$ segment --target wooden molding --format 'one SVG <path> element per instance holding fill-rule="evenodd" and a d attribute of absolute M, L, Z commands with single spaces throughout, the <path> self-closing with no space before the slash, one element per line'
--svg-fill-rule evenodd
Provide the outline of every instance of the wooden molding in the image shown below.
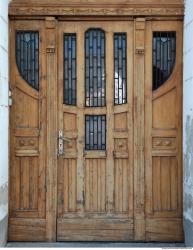
<path fill-rule="evenodd" d="M 9 9 L 9 15 L 14 16 L 22 15 L 29 16 L 44 15 L 42 16 L 53 15 L 62 16 L 66 15 L 77 16 L 88 16 L 92 15 L 99 16 L 112 16 L 116 15 L 125 16 L 131 16 L 129 15 L 136 16 L 183 16 L 184 14 L 184 9 L 182 8 L 67 8 L 69 7 L 64 8 L 56 7 L 57 8 L 45 7 L 17 7 L 11 6 Z"/>

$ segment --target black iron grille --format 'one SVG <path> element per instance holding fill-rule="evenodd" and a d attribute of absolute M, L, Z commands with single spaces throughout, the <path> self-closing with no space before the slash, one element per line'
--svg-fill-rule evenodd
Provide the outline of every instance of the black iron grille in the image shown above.
<path fill-rule="evenodd" d="M 39 34 L 38 32 L 30 31 L 16 31 L 16 61 L 18 68 L 19 71 L 24 80 L 32 87 L 37 90 L 39 90 Z"/>
<path fill-rule="evenodd" d="M 127 40 L 126 33 L 115 33 L 114 36 L 114 104 L 117 105 L 123 104 L 127 103 Z"/>
<path fill-rule="evenodd" d="M 103 30 L 99 29 L 89 29 L 85 34 L 85 64 L 86 62 L 85 72 L 86 90 L 85 105 L 89 107 L 98 107 L 105 106 L 106 104 L 105 96 L 106 94 L 106 87 L 105 58 L 105 33 Z"/>
<path fill-rule="evenodd" d="M 85 137 L 86 135 L 85 142 L 85 149 L 88 150 L 105 150 L 106 148 L 106 116 L 104 115 L 86 115 L 85 120 Z"/>
<path fill-rule="evenodd" d="M 176 32 L 153 32 L 153 90 L 155 90 L 159 88 L 170 76 L 173 70 L 175 64 L 176 54 Z"/>
<path fill-rule="evenodd" d="M 65 33 L 67 34 L 64 34 L 64 103 L 68 105 L 76 105 L 76 83 L 77 79 L 76 60 L 76 34 L 72 33 L 74 34 Z"/>

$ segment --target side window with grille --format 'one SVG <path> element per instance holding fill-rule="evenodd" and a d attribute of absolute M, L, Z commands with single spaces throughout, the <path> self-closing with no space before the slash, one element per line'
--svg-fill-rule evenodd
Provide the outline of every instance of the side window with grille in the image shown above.
<path fill-rule="evenodd" d="M 126 33 L 115 33 L 114 36 L 114 103 L 115 105 L 119 105 L 127 103 L 127 40 Z"/>
<path fill-rule="evenodd" d="M 39 32 L 33 31 L 16 31 L 16 61 L 19 72 L 22 78 L 33 88 L 37 90 L 39 90 Z"/>
<path fill-rule="evenodd" d="M 77 72 L 76 63 L 77 59 L 76 54 L 77 53 L 76 48 L 76 34 L 74 33 L 71 34 L 68 33 L 64 34 L 64 104 L 76 106 L 76 97 L 77 85 L 76 87 L 77 81 Z"/>
<path fill-rule="evenodd" d="M 170 32 L 153 32 L 153 67 L 152 71 L 153 75 L 153 90 L 156 90 L 166 82 L 171 75 L 175 64 L 176 56 L 176 32 L 172 31 Z"/>
<path fill-rule="evenodd" d="M 85 34 L 85 106 L 88 107 L 101 107 L 106 105 L 106 83 L 105 60 L 105 33 L 102 29 L 98 28 L 92 28 L 88 30 L 87 30 Z"/>

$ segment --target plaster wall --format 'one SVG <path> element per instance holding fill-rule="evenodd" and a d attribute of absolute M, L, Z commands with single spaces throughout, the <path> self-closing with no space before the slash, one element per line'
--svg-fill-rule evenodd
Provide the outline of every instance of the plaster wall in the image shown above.
<path fill-rule="evenodd" d="M 8 114 L 9 110 L 8 105 L 8 0 L 0 0 L 0 247 L 6 245 L 7 233 L 7 228 L 8 206 Z"/>
<path fill-rule="evenodd" d="M 186 0 L 185 5 L 185 12 L 184 35 L 184 95 L 183 93 L 184 104 L 183 108 L 184 114 L 183 120 L 184 130 L 183 142 L 184 160 L 184 222 L 185 238 L 186 246 L 193 247 L 193 0 Z"/>

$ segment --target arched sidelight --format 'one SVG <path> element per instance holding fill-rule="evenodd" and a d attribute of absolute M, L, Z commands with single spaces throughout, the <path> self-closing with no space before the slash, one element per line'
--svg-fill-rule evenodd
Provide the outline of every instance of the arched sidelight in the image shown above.
<path fill-rule="evenodd" d="M 105 33 L 102 29 L 96 28 L 92 28 L 88 30 L 87 30 L 85 34 L 85 85 L 86 89 L 85 94 L 85 106 L 90 107 L 101 107 L 106 105 L 106 83 L 105 60 Z"/>
<path fill-rule="evenodd" d="M 172 73 L 175 64 L 176 54 L 176 32 L 153 32 L 153 90 L 155 90 L 165 83 Z"/>
<path fill-rule="evenodd" d="M 37 90 L 39 90 L 39 32 L 33 31 L 16 31 L 16 60 L 18 69 L 23 79 L 33 88 Z"/>

